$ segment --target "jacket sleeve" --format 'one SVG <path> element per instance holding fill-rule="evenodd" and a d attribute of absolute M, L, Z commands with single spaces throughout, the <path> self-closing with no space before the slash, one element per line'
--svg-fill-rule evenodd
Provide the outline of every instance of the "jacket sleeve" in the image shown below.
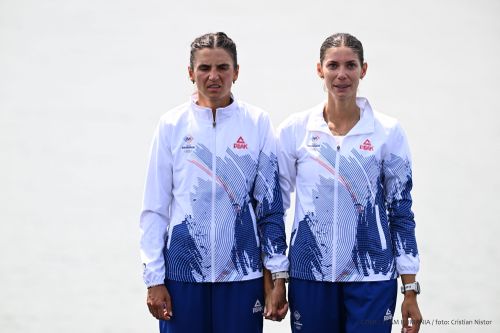
<path fill-rule="evenodd" d="M 382 165 L 384 181 L 384 186 L 386 190 L 386 201 L 394 252 L 396 257 L 396 269 L 399 274 L 416 274 L 419 269 L 419 258 L 415 234 L 415 226 L 414 215 L 411 208 L 412 204 L 411 192 L 412 186 L 412 181 L 411 158 L 408 143 L 403 129 L 397 124 L 391 133 L 387 143 L 387 148 Z"/>
<path fill-rule="evenodd" d="M 286 256 L 286 237 L 284 223 L 284 215 L 282 198 L 279 183 L 279 171 L 276 153 L 276 141 L 269 117 L 266 114 L 261 117 L 259 123 L 259 127 L 260 143 L 261 147 L 258 159 L 257 173 L 254 185 L 253 197 L 256 202 L 256 217 L 265 267 L 272 272 L 288 271 L 289 262 Z"/>
<path fill-rule="evenodd" d="M 295 191 L 296 178 L 297 172 L 297 167 L 296 165 L 297 161 L 295 149 L 295 139 L 291 133 L 292 127 L 288 126 L 286 127 L 282 125 L 278 129 L 277 141 L 278 149 L 279 179 L 281 188 L 284 208 L 285 212 L 290 208 L 291 202 L 291 193 Z"/>
<path fill-rule="evenodd" d="M 140 220 L 140 229 L 141 233 L 140 244 L 141 259 L 143 264 L 144 269 L 143 278 L 146 286 L 158 285 L 164 283 L 165 273 L 165 264 L 163 254 L 164 245 L 169 223 L 169 215 L 170 205 L 172 198 L 172 155 L 165 131 L 161 121 L 156 130 L 151 147 L 143 199 L 143 205 Z"/>

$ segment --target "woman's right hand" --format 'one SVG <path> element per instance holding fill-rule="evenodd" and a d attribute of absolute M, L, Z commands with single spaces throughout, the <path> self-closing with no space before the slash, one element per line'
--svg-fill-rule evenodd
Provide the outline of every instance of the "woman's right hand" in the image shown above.
<path fill-rule="evenodd" d="M 170 295 L 165 285 L 159 285 L 148 288 L 147 293 L 147 305 L 151 314 L 156 318 L 160 320 L 170 320 L 173 315 Z"/>
<path fill-rule="evenodd" d="M 286 294 L 285 279 L 277 279 L 273 282 L 271 272 L 264 268 L 264 285 L 265 297 L 264 318 L 269 320 L 276 321 L 280 321 L 285 318 L 288 311 L 288 303 L 286 299 Z"/>

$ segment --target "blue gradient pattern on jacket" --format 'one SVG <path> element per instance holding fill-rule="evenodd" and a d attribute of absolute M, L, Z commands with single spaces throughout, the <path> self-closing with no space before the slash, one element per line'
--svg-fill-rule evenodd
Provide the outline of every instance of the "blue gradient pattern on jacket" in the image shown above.
<path fill-rule="evenodd" d="M 333 243 L 334 213 L 333 200 L 335 178 L 320 177 L 320 182 L 313 191 L 315 210 L 306 214 L 293 234 L 290 258 L 291 269 L 294 276 L 310 280 L 345 281 L 359 280 L 356 276 L 368 276 L 374 274 L 395 276 L 394 254 L 399 255 L 400 250 L 414 255 L 419 253 L 412 233 L 412 229 L 408 230 L 408 217 L 414 218 L 411 212 L 411 171 L 407 162 L 395 155 L 381 164 L 373 156 L 364 157 L 353 149 L 349 158 L 340 155 L 338 195 L 339 199 L 337 225 L 338 243 Z M 325 142 L 320 148 L 321 160 L 333 169 L 335 165 L 337 151 Z M 390 232 L 386 210 L 386 205 L 393 224 Z M 335 272 L 332 272 L 332 256 L 337 256 Z M 367 176 L 375 190 L 373 194 L 367 182 Z M 404 218 L 404 223 L 398 227 L 398 217 Z M 391 248 L 391 238 L 395 239 L 396 248 Z M 395 175 L 389 180 L 384 177 L 387 173 Z M 346 254 L 351 253 L 350 259 Z M 354 215 L 357 219 L 353 220 Z"/>
<path fill-rule="evenodd" d="M 279 186 L 277 159 L 275 155 L 268 156 L 261 151 L 257 162 L 253 160 L 249 154 L 238 155 L 228 148 L 224 157 L 216 156 L 216 175 L 209 175 L 216 178 L 215 193 L 212 193 L 212 181 L 198 178 L 198 183 L 191 195 L 192 216 L 187 217 L 183 222 L 174 226 L 169 247 L 165 247 L 165 257 L 167 278 L 186 281 L 226 281 L 241 280 L 251 272 L 261 271 L 262 264 L 261 257 L 262 251 L 269 254 L 278 253 L 283 254 L 286 249 L 285 241 L 276 242 L 284 232 L 283 224 L 278 222 L 284 217 Z M 199 143 L 194 152 L 201 169 L 212 170 L 213 155 L 205 145 Z M 215 198 L 215 239 L 211 239 L 211 230 L 212 202 Z M 264 235 L 265 244 L 259 244 L 259 235 Z M 215 253 L 211 253 L 211 242 L 215 242 Z M 216 275 L 211 278 L 212 270 Z M 214 256 L 215 262 L 211 261 Z"/>

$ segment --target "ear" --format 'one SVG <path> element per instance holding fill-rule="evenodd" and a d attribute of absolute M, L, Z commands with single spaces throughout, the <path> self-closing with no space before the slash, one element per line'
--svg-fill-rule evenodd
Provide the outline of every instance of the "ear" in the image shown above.
<path fill-rule="evenodd" d="M 234 71 L 233 78 L 233 82 L 237 80 L 239 73 L 239 65 L 237 65 Z"/>
<path fill-rule="evenodd" d="M 317 72 L 318 76 L 322 79 L 324 79 L 324 76 L 322 68 L 321 63 L 317 63 Z"/>
<path fill-rule="evenodd" d="M 368 66 L 369 65 L 365 62 L 362 67 L 361 72 L 360 78 L 363 79 L 366 74 Z"/>
<path fill-rule="evenodd" d="M 190 80 L 194 83 L 195 82 L 194 73 L 193 69 L 189 66 L 188 67 L 188 72 Z"/>

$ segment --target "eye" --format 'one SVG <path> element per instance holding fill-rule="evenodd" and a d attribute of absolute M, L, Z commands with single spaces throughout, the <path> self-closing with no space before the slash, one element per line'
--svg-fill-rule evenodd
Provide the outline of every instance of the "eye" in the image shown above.
<path fill-rule="evenodd" d="M 198 65 L 198 70 L 201 71 L 206 72 L 204 71 L 208 71 L 210 70 L 210 66 L 206 65 L 200 65 L 199 67 Z"/>
<path fill-rule="evenodd" d="M 327 68 L 331 69 L 335 69 L 338 68 L 338 64 L 334 62 L 331 62 L 327 64 Z"/>
<path fill-rule="evenodd" d="M 347 63 L 347 68 L 350 69 L 355 69 L 357 66 L 358 65 L 354 62 L 351 62 Z"/>
<path fill-rule="evenodd" d="M 230 67 L 229 64 L 221 64 L 223 65 L 218 65 L 218 69 L 222 71 L 226 71 L 229 70 Z"/>

